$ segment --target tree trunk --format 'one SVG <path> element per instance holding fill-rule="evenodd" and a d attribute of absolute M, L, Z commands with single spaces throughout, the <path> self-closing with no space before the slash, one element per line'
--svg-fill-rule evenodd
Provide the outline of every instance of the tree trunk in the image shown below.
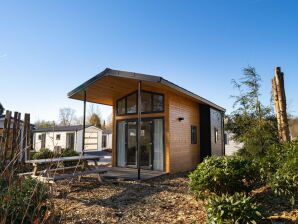
<path fill-rule="evenodd" d="M 284 142 L 290 140 L 290 135 L 287 116 L 286 109 L 286 98 L 285 94 L 283 73 L 280 71 L 280 67 L 276 67 L 275 69 L 275 73 L 274 77 L 272 81 L 272 86 L 274 99 L 276 115 L 278 124 L 279 136 L 280 140 Z"/>

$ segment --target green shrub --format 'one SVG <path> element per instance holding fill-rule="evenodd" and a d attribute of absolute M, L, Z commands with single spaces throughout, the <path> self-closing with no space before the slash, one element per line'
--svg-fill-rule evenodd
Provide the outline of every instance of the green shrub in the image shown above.
<path fill-rule="evenodd" d="M 260 180 L 265 184 L 266 183 L 271 179 L 273 174 L 275 174 L 280 165 L 284 163 L 285 157 L 285 151 L 283 146 L 278 144 L 275 144 L 270 147 L 266 150 L 265 155 L 261 157 L 252 158 L 253 160 L 254 165 L 259 171 L 260 176 Z"/>
<path fill-rule="evenodd" d="M 32 159 L 43 159 L 52 158 L 54 157 L 54 153 L 48 149 L 47 148 L 43 148 L 41 149 L 35 153 L 32 157 Z"/>
<path fill-rule="evenodd" d="M 49 196 L 47 186 L 35 180 L 30 178 L 26 178 L 21 181 L 7 182 L 2 180 L 0 186 L 0 214 L 1 222 L 4 221 L 4 223 L 22 223 L 23 218 L 24 219 L 23 223 L 33 223 L 37 219 L 41 220 L 46 219 L 47 213 L 49 206 L 47 203 Z"/>
<path fill-rule="evenodd" d="M 259 176 L 257 170 L 252 161 L 238 156 L 232 156 L 230 157 L 212 157 L 206 158 L 203 162 L 199 164 L 195 171 L 194 171 L 189 175 L 190 181 L 190 190 L 195 193 L 198 198 L 204 198 L 208 193 L 212 193 L 219 194 L 226 193 L 233 194 L 234 192 L 250 190 L 253 185 L 256 181 L 258 176 Z"/>
<path fill-rule="evenodd" d="M 215 195 L 211 196 L 208 200 L 207 211 L 207 223 L 214 224 L 220 224 L 233 223 L 237 224 L 248 223 L 253 223 L 251 224 L 258 223 L 262 218 L 260 211 L 260 209 L 257 204 L 253 202 L 252 198 L 239 193 L 235 193 L 234 195 L 230 196 L 226 194 L 219 196 Z"/>
<path fill-rule="evenodd" d="M 276 194 L 290 196 L 291 198 L 291 204 L 294 205 L 295 201 L 295 197 L 298 196 L 298 146 L 297 142 L 292 142 L 285 145 L 284 146 L 284 151 L 283 155 L 284 159 L 280 166 L 272 176 L 270 179 L 269 184 L 272 189 Z"/>
<path fill-rule="evenodd" d="M 67 157 L 78 156 L 79 154 L 79 153 L 71 149 L 63 149 L 61 155 L 61 157 Z M 75 166 L 77 165 L 77 161 L 71 161 L 67 162 L 63 162 L 64 166 Z"/>
<path fill-rule="evenodd" d="M 61 157 L 65 157 L 78 156 L 79 154 L 79 153 L 71 149 L 63 149 L 61 155 Z"/>

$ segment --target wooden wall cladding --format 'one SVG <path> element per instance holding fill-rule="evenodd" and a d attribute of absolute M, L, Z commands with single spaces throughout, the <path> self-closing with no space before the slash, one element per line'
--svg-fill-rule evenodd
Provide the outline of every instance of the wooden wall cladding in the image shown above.
<path fill-rule="evenodd" d="M 177 94 L 169 94 L 169 113 L 170 147 L 170 173 L 193 170 L 199 162 L 200 156 L 199 124 L 199 107 L 198 103 L 197 103 Z M 193 125 L 197 127 L 197 144 L 191 144 L 191 126 Z M 181 121 L 177 120 L 180 117 L 184 119 Z"/>

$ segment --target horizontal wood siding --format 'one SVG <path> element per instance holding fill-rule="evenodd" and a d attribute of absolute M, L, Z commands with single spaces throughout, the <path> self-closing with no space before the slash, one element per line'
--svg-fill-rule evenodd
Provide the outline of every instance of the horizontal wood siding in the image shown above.
<path fill-rule="evenodd" d="M 169 94 L 169 112 L 170 146 L 170 172 L 173 173 L 183 171 L 187 171 L 192 170 L 196 167 L 199 162 L 200 155 L 199 144 L 199 129 L 200 131 L 199 122 L 199 104 L 186 98 L 175 94 Z M 191 125 L 197 126 L 197 144 L 191 144 Z M 181 121 L 177 119 L 181 117 L 185 119 Z"/>

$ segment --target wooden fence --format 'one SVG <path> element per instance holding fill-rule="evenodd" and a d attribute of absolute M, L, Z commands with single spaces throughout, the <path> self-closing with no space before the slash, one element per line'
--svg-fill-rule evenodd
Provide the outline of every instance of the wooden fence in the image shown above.
<path fill-rule="evenodd" d="M 25 114 L 23 122 L 21 119 L 21 113 L 15 111 L 13 117 L 11 111 L 7 111 L 5 116 L 3 129 L 0 129 L 0 165 L 5 167 L 9 164 L 13 164 L 24 161 L 30 157 L 31 141 L 30 114 Z"/>

